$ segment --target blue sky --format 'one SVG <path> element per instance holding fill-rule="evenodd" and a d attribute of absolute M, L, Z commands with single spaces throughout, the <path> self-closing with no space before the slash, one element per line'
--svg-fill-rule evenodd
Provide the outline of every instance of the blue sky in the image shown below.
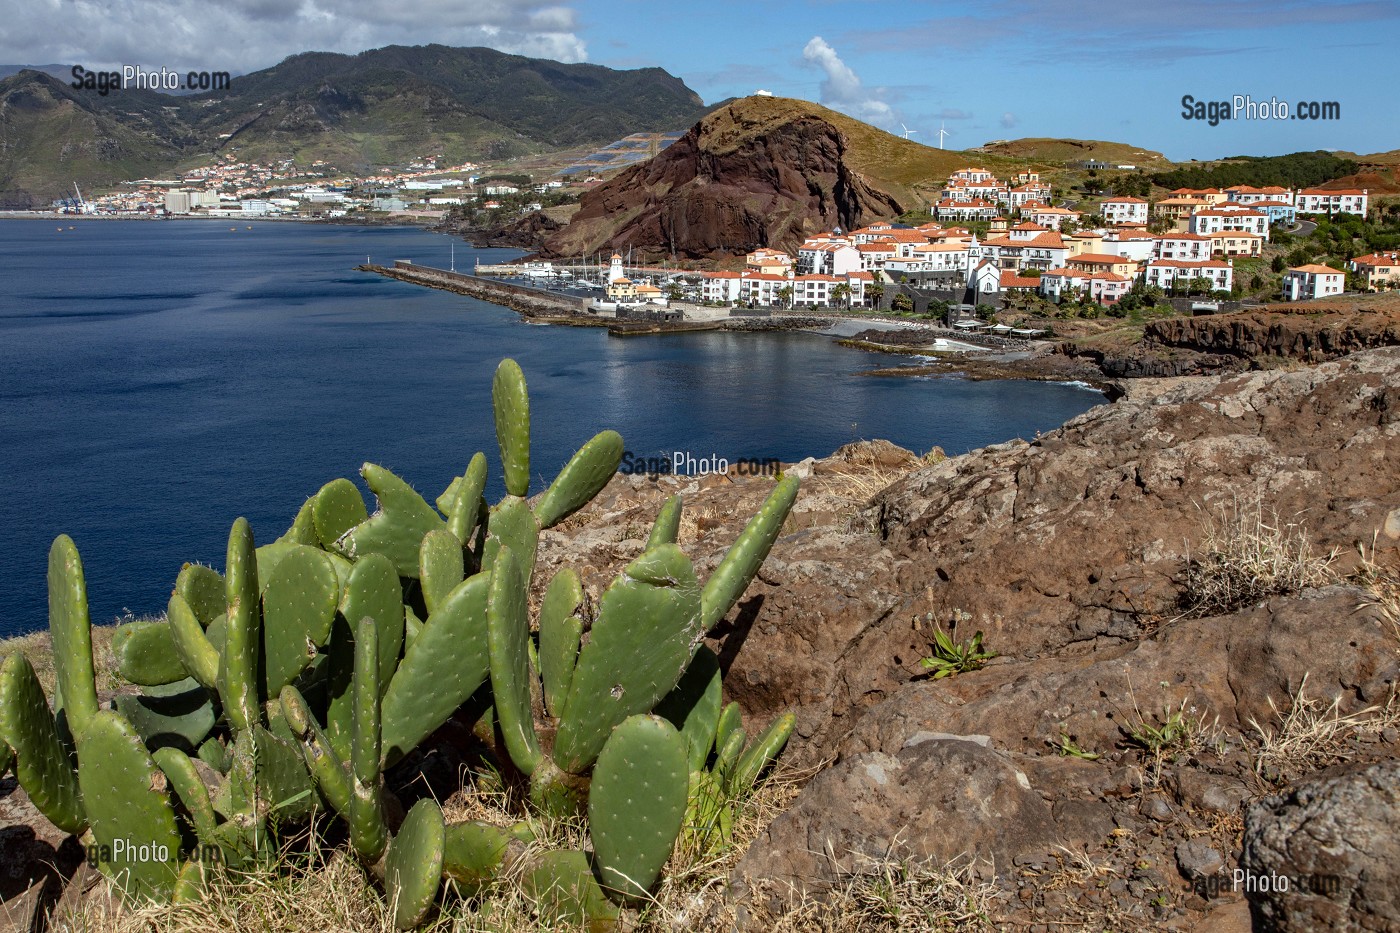
<path fill-rule="evenodd" d="M 919 0 L 770 0 L 754 3 L 719 0 L 695 5 L 626 0 L 220 0 L 0 0 L 7 27 L 0 39 L 0 63 L 120 65 L 248 72 L 305 49 L 350 52 L 390 44 L 486 45 L 512 52 L 626 68 L 658 66 L 682 78 L 708 102 L 763 89 L 823 103 L 897 132 L 907 125 L 914 140 L 935 145 L 940 124 L 948 131 L 946 148 L 974 147 L 992 139 L 1042 136 L 1111 139 L 1165 152 L 1175 160 L 1331 148 L 1370 152 L 1400 148 L 1393 94 L 1399 83 L 1400 2 L 1393 0 L 1185 0 L 1137 5 L 1095 5 L 1063 0 Z M 1225 121 L 1216 126 L 1183 119 L 1181 98 L 1188 93 L 1199 100 L 1337 101 L 1342 115 L 1338 121 Z"/>

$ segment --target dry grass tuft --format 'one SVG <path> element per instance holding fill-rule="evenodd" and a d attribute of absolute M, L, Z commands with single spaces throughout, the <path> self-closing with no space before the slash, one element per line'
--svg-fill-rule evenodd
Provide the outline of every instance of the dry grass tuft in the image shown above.
<path fill-rule="evenodd" d="M 844 881 L 820 898 L 804 897 L 776 912 L 767 905 L 775 891 L 756 891 L 748 918 L 751 928 L 782 933 L 954 933 L 958 931 L 987 931 L 999 929 L 992 919 L 1002 892 L 993 882 L 983 880 L 978 864 L 962 861 L 945 864 L 904 859 L 888 855 L 881 859 L 865 858 L 853 872 L 844 873 Z"/>
<path fill-rule="evenodd" d="M 1330 567 L 1336 556 L 1335 551 L 1326 555 L 1314 555 L 1303 524 L 1284 521 L 1272 510 L 1267 514 L 1259 498 L 1242 502 L 1237 498 L 1219 507 L 1217 516 L 1207 516 L 1203 553 L 1193 559 L 1188 552 L 1185 598 L 1192 614 L 1203 616 L 1232 612 L 1271 596 L 1297 593 L 1305 588 L 1325 585 L 1337 581 Z"/>
<path fill-rule="evenodd" d="M 28 658 L 47 696 L 53 697 L 56 676 L 50 632 L 46 630 L 0 640 L 0 659 L 19 652 Z M 93 625 L 91 629 L 96 683 L 98 692 L 115 690 L 124 683 L 116 674 L 116 661 L 111 652 L 111 644 L 116 625 Z M 133 620 L 128 617 L 121 622 Z"/>
<path fill-rule="evenodd" d="M 1259 747 L 1255 756 L 1255 773 L 1270 783 L 1284 785 L 1316 770 L 1353 759 L 1357 753 L 1350 740 L 1360 734 L 1376 734 L 1385 729 L 1400 727 L 1400 698 L 1393 694 L 1384 706 L 1373 706 L 1345 716 L 1340 711 L 1340 696 L 1328 703 L 1306 695 L 1307 680 L 1305 676 L 1287 711 L 1280 712 L 1271 697 L 1268 702 L 1278 722 L 1277 728 L 1268 728 L 1251 719 L 1250 725 L 1258 735 Z"/>
<path fill-rule="evenodd" d="M 1382 618 L 1389 626 L 1400 648 L 1400 568 L 1380 564 L 1377 560 L 1376 534 L 1368 551 L 1364 544 L 1358 546 L 1362 562 L 1353 576 L 1354 580 L 1366 590 L 1367 596 L 1359 608 L 1374 607 Z"/>

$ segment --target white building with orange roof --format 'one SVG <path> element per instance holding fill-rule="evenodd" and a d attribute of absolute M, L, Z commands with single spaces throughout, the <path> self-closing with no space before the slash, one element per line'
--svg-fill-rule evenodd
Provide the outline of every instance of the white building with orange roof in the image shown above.
<path fill-rule="evenodd" d="M 1238 185 L 1225 189 L 1227 200 L 1234 203 L 1249 204 L 1254 204 L 1265 201 L 1282 202 L 1289 204 L 1295 204 L 1295 192 L 1291 189 L 1278 186 L 1255 187 L 1246 185 Z"/>
<path fill-rule="evenodd" d="M 833 275 L 843 275 L 862 268 L 860 248 L 843 239 L 819 239 L 810 239 L 799 248 L 794 272 L 800 275 L 820 274 Z"/>
<path fill-rule="evenodd" d="M 1111 272 L 1090 272 L 1079 269 L 1059 268 L 1044 272 L 1040 275 L 1037 291 L 1041 296 L 1058 303 L 1062 298 L 1080 297 L 1104 305 L 1116 304 L 1131 287 L 1133 281 L 1130 277 Z"/>
<path fill-rule="evenodd" d="M 970 184 L 983 183 L 994 179 L 992 173 L 982 167 L 967 167 L 954 171 L 949 177 L 949 182 L 962 181 Z"/>
<path fill-rule="evenodd" d="M 999 209 L 995 203 L 978 198 L 966 201 L 941 200 L 934 207 L 934 214 L 940 220 L 990 220 L 996 216 Z"/>
<path fill-rule="evenodd" d="M 1287 269 L 1282 281 L 1282 298 L 1287 301 L 1312 300 L 1342 294 L 1345 288 L 1345 272 L 1315 263 Z"/>
<path fill-rule="evenodd" d="M 1146 224 L 1148 220 L 1148 202 L 1134 197 L 1120 196 L 1106 199 L 1100 204 L 1100 212 L 1107 224 Z"/>
<path fill-rule="evenodd" d="M 782 251 L 770 248 L 757 248 L 746 255 L 745 259 L 746 267 L 762 271 L 781 272 L 793 265 L 793 258 L 788 254 Z"/>
<path fill-rule="evenodd" d="M 747 271 L 741 274 L 740 285 L 740 301 L 760 307 L 770 307 L 781 306 L 785 304 L 782 294 L 785 288 L 792 286 L 793 275 L 774 275 Z"/>
<path fill-rule="evenodd" d="M 908 256 L 899 256 L 884 261 L 883 270 L 890 275 L 922 275 L 938 273 L 964 273 L 968 265 L 969 253 L 968 248 L 962 244 L 939 243 L 933 244 L 915 245 Z"/>
<path fill-rule="evenodd" d="M 1262 256 L 1263 237 L 1255 233 L 1236 230 L 1222 230 L 1208 235 L 1212 243 L 1212 253 L 1228 257 L 1240 256 L 1249 258 Z"/>
<path fill-rule="evenodd" d="M 1369 287 L 1376 289 L 1400 283 L 1400 252 L 1393 251 L 1379 252 L 1353 258 L 1348 263 L 1349 269 L 1365 279 Z"/>
<path fill-rule="evenodd" d="M 882 238 L 894 229 L 895 225 L 890 222 L 878 222 L 849 232 L 846 236 L 853 244 L 857 245 Z"/>
<path fill-rule="evenodd" d="M 1132 228 L 1119 228 L 1104 235 L 1102 253 L 1116 255 L 1140 264 L 1154 255 L 1156 241 L 1152 236 Z"/>
<path fill-rule="evenodd" d="M 1223 204 L 1216 207 L 1197 211 L 1190 217 L 1189 232 L 1207 236 L 1222 231 L 1241 231 L 1255 233 L 1267 241 L 1269 234 L 1269 219 L 1266 213 L 1241 205 Z"/>
<path fill-rule="evenodd" d="M 1139 267 L 1138 261 L 1125 257 L 1109 253 L 1087 253 L 1067 258 L 1064 267 L 1072 271 L 1093 272 L 1106 272 L 1131 277 L 1137 274 Z"/>
<path fill-rule="evenodd" d="M 1297 198 L 1297 209 L 1300 214 L 1329 214 L 1346 213 L 1365 217 L 1368 209 L 1368 189 L 1337 189 L 1310 188 L 1299 191 Z"/>
<path fill-rule="evenodd" d="M 1168 234 L 1155 238 L 1152 258 L 1157 259 L 1199 261 L 1212 258 L 1214 241 L 1208 236 L 1182 232 Z"/>
<path fill-rule="evenodd" d="M 872 242 L 863 243 L 855 247 L 858 257 L 858 264 L 856 268 L 862 271 L 880 270 L 888 260 L 895 258 L 898 254 L 898 244 L 891 240 L 881 240 Z"/>
<path fill-rule="evenodd" d="M 1021 271 L 1032 269 L 1046 270 L 1064 265 L 1069 255 L 1069 248 L 1060 234 L 1053 231 L 1038 232 L 1024 230 L 1008 232 L 1005 236 L 990 236 L 979 244 L 975 239 L 969 248 L 969 266 L 981 260 L 990 260 L 1000 268 Z"/>
<path fill-rule="evenodd" d="M 1081 216 L 1079 212 L 1059 207 L 1050 206 L 1036 202 L 1028 204 L 1022 207 L 1021 212 L 1023 217 L 1027 217 L 1032 222 L 1057 231 L 1061 229 L 1061 225 L 1066 222 L 1078 222 Z"/>
<path fill-rule="evenodd" d="M 1211 204 L 1218 204 L 1223 203 L 1227 200 L 1227 196 L 1221 188 L 1205 188 L 1199 189 L 1182 187 L 1184 188 L 1173 189 L 1170 193 L 1172 197 L 1190 197 L 1204 200 Z"/>
<path fill-rule="evenodd" d="M 738 302 L 741 296 L 740 282 L 742 273 L 720 271 L 701 273 L 701 293 L 702 301 L 713 304 L 732 304 Z"/>
<path fill-rule="evenodd" d="M 1154 259 L 1148 262 L 1142 274 L 1145 283 L 1169 290 L 1177 280 L 1185 281 L 1195 278 L 1202 278 L 1210 281 L 1212 290 L 1229 291 L 1233 285 L 1233 265 L 1229 262 L 1215 259 L 1195 261 Z"/>
<path fill-rule="evenodd" d="M 1051 196 L 1051 187 L 1038 182 L 1028 183 L 1008 189 L 1002 203 L 1006 204 L 1010 209 L 1019 210 L 1025 205 L 1031 203 L 1047 202 Z"/>

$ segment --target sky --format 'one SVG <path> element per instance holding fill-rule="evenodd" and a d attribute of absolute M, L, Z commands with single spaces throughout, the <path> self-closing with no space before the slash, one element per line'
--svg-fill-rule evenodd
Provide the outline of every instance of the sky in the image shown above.
<path fill-rule="evenodd" d="M 180 0 L 0 0 L 0 64 L 81 65 L 92 71 L 131 66 L 248 73 L 302 51 L 356 52 L 392 44 L 484 45 L 513 53 L 622 68 L 660 67 L 681 78 L 708 103 L 765 89 L 777 95 L 815 101 L 925 144 L 960 150 L 995 140 L 1045 136 L 1113 140 L 1163 152 L 1176 160 L 1331 148 L 1367 153 L 1400 148 L 1394 92 L 1400 85 L 1400 1 L 1388 0 L 1173 0 L 1147 3 L 1091 4 L 1061 0 L 765 0 L 755 3 L 717 0 L 696 4 L 635 0 Z M 1252 102 L 1337 102 L 1340 120 L 1277 119 L 1196 120 L 1183 118 L 1185 95 L 1230 110 L 1237 95 Z"/>

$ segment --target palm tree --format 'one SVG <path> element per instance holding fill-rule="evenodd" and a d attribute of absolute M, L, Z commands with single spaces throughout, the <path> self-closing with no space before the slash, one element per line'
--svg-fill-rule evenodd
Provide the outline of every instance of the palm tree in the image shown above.
<path fill-rule="evenodd" d="M 782 307 L 786 309 L 791 307 L 791 302 L 794 292 L 792 285 L 785 285 L 776 292 Z"/>
<path fill-rule="evenodd" d="M 882 300 L 884 292 L 884 287 L 880 282 L 876 281 L 866 288 L 866 293 L 869 295 L 872 306 L 878 310 Z"/>
<path fill-rule="evenodd" d="M 833 302 L 840 304 L 849 310 L 850 305 L 851 289 L 848 283 L 842 282 L 834 286 L 831 291 L 831 298 Z"/>

